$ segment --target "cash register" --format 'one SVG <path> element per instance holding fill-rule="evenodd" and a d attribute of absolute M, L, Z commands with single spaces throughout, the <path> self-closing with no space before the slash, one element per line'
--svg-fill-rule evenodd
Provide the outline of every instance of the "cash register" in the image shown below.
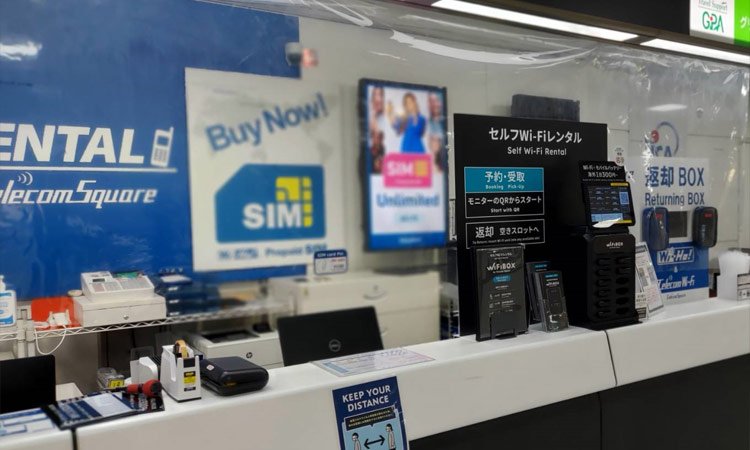
<path fill-rule="evenodd" d="M 86 327 L 157 320 L 166 318 L 166 307 L 164 297 L 155 294 L 153 282 L 142 271 L 133 270 L 129 271 L 113 272 L 105 271 L 81 273 L 81 288 L 83 295 L 74 298 L 76 316 L 82 325 Z"/>

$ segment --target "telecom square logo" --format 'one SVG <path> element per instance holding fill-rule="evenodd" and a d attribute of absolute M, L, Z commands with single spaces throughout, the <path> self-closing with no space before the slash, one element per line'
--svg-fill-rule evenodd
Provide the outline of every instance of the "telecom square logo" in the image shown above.
<path fill-rule="evenodd" d="M 250 164 L 244 166 L 220 188 L 215 197 L 216 211 L 216 233 L 218 242 L 225 243 L 322 238 L 325 237 L 325 213 L 324 174 L 322 166 Z"/>

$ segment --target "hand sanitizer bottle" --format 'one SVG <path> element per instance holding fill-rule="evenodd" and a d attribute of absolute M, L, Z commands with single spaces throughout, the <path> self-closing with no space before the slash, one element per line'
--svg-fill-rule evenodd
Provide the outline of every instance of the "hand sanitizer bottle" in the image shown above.
<path fill-rule="evenodd" d="M 16 325 L 16 295 L 15 291 L 7 289 L 4 280 L 4 276 L 0 274 L 0 327 Z"/>

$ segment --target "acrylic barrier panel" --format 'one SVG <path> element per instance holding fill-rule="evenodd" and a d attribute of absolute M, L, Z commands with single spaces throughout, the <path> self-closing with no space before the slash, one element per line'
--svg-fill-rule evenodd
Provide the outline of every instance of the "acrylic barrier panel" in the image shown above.
<path fill-rule="evenodd" d="M 175 173 L 72 172 L 103 185 L 107 175 L 127 187 L 146 186 L 142 177 L 173 177 L 171 198 L 158 193 L 153 215 L 145 208 L 153 204 L 130 205 L 117 222 L 103 217 L 118 204 L 87 205 L 2 205 L 7 239 L 27 242 L 0 260 L 0 273 L 11 272 L 30 293 L 56 293 L 77 283 L 72 274 L 86 270 L 128 264 L 156 270 L 166 267 L 194 267 L 195 224 L 190 221 L 188 182 L 195 192 L 216 180 L 200 181 L 186 175 L 201 168 L 188 166 L 184 73 L 185 67 L 295 77 L 300 91 L 313 95 L 324 85 L 336 100 L 337 112 L 325 148 L 341 157 L 324 171 L 325 196 L 326 217 L 340 217 L 343 223 L 333 244 L 348 251 L 349 271 L 429 266 L 445 268 L 445 250 L 412 249 L 374 253 L 365 249 L 368 202 L 364 199 L 363 149 L 372 150 L 363 134 L 360 80 L 368 79 L 444 88 L 447 119 L 448 199 L 454 196 L 451 141 L 453 113 L 511 116 L 516 94 L 570 100 L 567 107 L 582 121 L 608 124 L 610 158 L 625 165 L 632 178 L 637 219 L 652 200 L 685 197 L 684 205 L 672 199 L 670 216 L 688 215 L 669 245 L 691 246 L 693 210 L 700 205 L 718 208 L 718 245 L 708 250 L 693 248 L 691 264 L 704 271 L 719 249 L 749 245 L 748 228 L 747 155 L 741 144 L 747 134 L 748 72 L 746 68 L 534 31 L 395 2 L 365 1 L 232 1 L 169 3 L 138 9 L 88 8 L 89 18 L 110 17 L 123 23 L 155 25 L 114 40 L 95 41 L 82 31 L 70 31 L 84 41 L 99 42 L 93 49 L 84 45 L 92 73 L 96 61 L 111 65 L 119 77 L 80 85 L 78 91 L 61 82 L 64 71 L 40 64 L 46 49 L 59 57 L 58 42 L 48 42 L 27 33 L 31 42 L 44 44 L 35 57 L 17 56 L 21 61 L 0 57 L 1 68 L 10 67 L 12 84 L 0 84 L 0 89 L 17 97 L 12 110 L 0 109 L 3 124 L 34 123 L 20 135 L 27 143 L 26 157 L 36 160 L 45 152 L 44 125 L 89 127 L 87 134 L 74 130 L 55 128 L 51 154 L 62 164 L 78 165 L 96 128 L 111 128 L 116 168 L 124 129 L 136 129 L 130 157 L 144 156 L 143 168 L 176 169 Z M 246 137 L 251 138 L 254 121 L 266 106 L 275 115 L 274 90 L 247 75 L 248 102 L 220 112 L 239 125 L 247 121 Z M 302 166 L 311 164 L 310 148 L 273 132 L 285 156 L 260 152 L 251 160 Z M 171 165 L 164 167 L 151 164 L 154 132 L 174 127 Z M 62 97 L 60 111 L 50 118 L 25 104 L 52 90 Z M 288 204 L 281 217 L 264 206 L 262 226 L 251 208 L 249 224 L 269 232 L 269 216 L 304 228 L 304 218 L 292 218 Z M 15 6 L 0 38 L 22 35 L 22 18 L 31 14 Z M 156 51 L 140 33 L 156 33 L 168 13 L 175 15 L 161 37 L 171 44 Z M 308 51 L 304 69 L 289 63 L 285 44 L 298 41 Z M 108 167 L 105 141 L 92 144 L 90 166 Z M 47 73 L 49 89 L 27 93 L 21 80 Z M 430 111 L 426 99 L 417 98 L 410 134 Z M 403 220 L 416 220 L 419 201 L 403 202 Z M 237 173 L 246 160 L 228 158 L 222 172 Z M 22 170 L 3 171 L 17 185 L 30 182 Z M 248 268 L 284 264 L 260 254 Z M 113 115 L 129 119 L 104 120 L 113 100 L 126 105 Z M 406 171 L 398 183 L 424 183 L 424 176 Z M 50 23 L 77 19 L 54 14 L 50 7 L 34 6 L 50 16 Z M 202 244 L 212 246 L 233 233 L 211 236 L 211 228 Z M 675 264 L 675 252 L 660 257 L 679 271 L 690 263 Z M 66 142 L 78 135 L 78 147 L 67 153 L 74 161 L 66 162 Z M 394 115 L 407 115 L 404 99 L 393 103 Z M 35 187 L 49 172 L 29 171 Z M 20 126 L 0 134 L 17 142 Z M 292 107 L 287 93 L 277 95 L 282 108 Z M 537 117 L 557 114 L 534 105 Z M 643 237 L 640 223 L 630 230 L 639 240 Z M 97 210 L 96 217 L 85 216 L 84 206 Z M 163 119 L 161 105 L 169 105 L 169 120 Z M 301 92 L 297 106 L 312 102 Z M 237 270 L 239 263 L 211 266 Z M 4 265 L 8 257 L 21 258 L 18 264 Z M 658 187 L 653 185 L 653 168 L 659 171 Z M 86 97 L 82 93 L 98 87 L 102 91 Z M 223 159 L 225 149 L 207 153 Z M 293 263 L 312 264 L 310 255 Z M 153 235 L 178 237 L 149 241 Z M 84 242 L 97 252 L 80 251 Z M 22 164 L 13 160 L 1 164 L 13 166 Z M 193 221 L 205 212 L 193 211 Z M 252 203 L 239 198 L 237 206 Z M 35 166 L 53 164 L 37 160 Z M 238 224 L 249 215 L 239 214 Z"/>
<path fill-rule="evenodd" d="M 358 78 L 375 77 L 406 83 L 427 83 L 446 87 L 450 137 L 453 113 L 466 113 L 511 116 L 516 94 L 573 100 L 580 121 L 607 123 L 609 130 L 608 157 L 626 167 L 632 187 L 638 224 L 630 229 L 638 240 L 648 240 L 644 233 L 643 213 L 655 207 L 665 207 L 672 220 L 668 247 L 652 253 L 664 292 L 672 299 L 703 298 L 708 295 L 708 266 L 715 267 L 718 253 L 732 247 L 747 247 L 750 242 L 748 218 L 747 153 L 741 145 L 747 134 L 748 68 L 647 51 L 636 48 L 550 35 L 483 21 L 448 16 L 434 11 L 378 2 L 330 2 L 324 7 L 295 8 L 282 2 L 252 2 L 257 7 L 283 10 L 309 17 L 300 21 L 301 42 L 319 53 L 319 66 L 303 70 L 302 80 L 338 80 L 353 95 Z M 718 211 L 717 243 L 696 243 L 699 227 L 693 221 L 712 207 Z M 344 129 L 346 141 L 355 145 L 357 134 L 354 127 Z M 540 106 L 537 117 L 555 118 Z"/>

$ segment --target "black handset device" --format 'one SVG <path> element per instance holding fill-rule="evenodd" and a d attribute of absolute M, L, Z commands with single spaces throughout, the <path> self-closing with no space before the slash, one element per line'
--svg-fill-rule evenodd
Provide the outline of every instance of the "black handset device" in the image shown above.
<path fill-rule="evenodd" d="M 718 212 L 715 207 L 706 206 L 695 208 L 693 215 L 693 242 L 697 247 L 706 248 L 714 247 L 717 243 L 718 225 Z"/>
<path fill-rule="evenodd" d="M 666 249 L 669 244 L 669 211 L 664 207 L 650 207 L 643 210 L 642 234 L 643 239 L 647 242 L 649 249 L 653 251 L 658 251 Z"/>

